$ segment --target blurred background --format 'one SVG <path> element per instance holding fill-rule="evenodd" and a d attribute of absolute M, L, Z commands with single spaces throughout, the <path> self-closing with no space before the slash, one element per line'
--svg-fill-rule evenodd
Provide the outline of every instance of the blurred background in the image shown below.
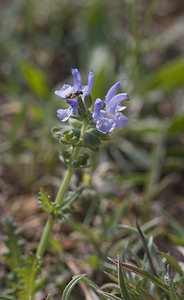
<path fill-rule="evenodd" d="M 91 278 L 96 278 L 98 282 L 103 282 L 103 274 L 95 272 L 101 268 L 102 261 L 109 250 L 114 256 L 123 242 L 124 233 L 113 231 L 117 224 L 125 224 L 135 226 L 135 217 L 138 216 L 140 224 L 153 221 L 151 228 L 159 247 L 164 251 L 170 250 L 177 257 L 177 247 L 184 245 L 184 238 L 182 233 L 184 206 L 183 198 L 184 192 L 184 99 L 184 0 L 139 0 L 87 0 L 40 0 L 14 0 L 0 1 L 0 101 L 1 105 L 0 186 L 1 191 L 0 206 L 1 216 L 11 215 L 24 230 L 24 236 L 28 241 L 28 250 L 34 251 L 47 215 L 40 212 L 36 199 L 41 185 L 53 198 L 66 168 L 59 160 L 58 155 L 61 145 L 51 136 L 51 127 L 60 124 L 56 116 L 56 109 L 62 106 L 60 99 L 54 95 L 54 90 L 63 84 L 71 82 L 70 67 L 77 67 L 80 71 L 85 85 L 91 65 L 93 67 L 95 82 L 93 90 L 93 98 L 99 97 L 103 99 L 110 86 L 123 78 L 123 90 L 129 93 L 131 100 L 124 114 L 131 120 L 123 131 L 117 130 L 112 136 L 110 142 L 106 143 L 100 153 L 93 155 L 93 166 L 87 170 L 78 171 L 72 181 L 71 190 L 81 183 L 89 186 L 75 205 L 75 213 L 71 223 L 64 224 L 62 230 L 56 224 L 55 233 L 56 237 L 61 243 L 64 250 L 76 259 L 85 258 L 85 266 L 79 267 L 79 272 L 89 271 Z M 64 266 L 67 281 L 71 274 L 67 273 L 68 267 Z M 5 251 L 1 238 L 1 252 Z M 0 275 L 5 276 L 5 267 Z M 56 296 L 58 285 L 54 290 Z M 117 247 L 110 248 L 115 243 Z"/>

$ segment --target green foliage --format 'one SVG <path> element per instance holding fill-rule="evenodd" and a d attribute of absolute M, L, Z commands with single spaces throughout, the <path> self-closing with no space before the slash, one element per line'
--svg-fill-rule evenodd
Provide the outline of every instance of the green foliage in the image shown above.
<path fill-rule="evenodd" d="M 54 137 L 54 138 L 58 139 L 61 143 L 65 144 L 74 145 L 78 144 L 80 136 L 80 128 L 75 128 L 71 126 L 63 126 L 61 127 L 56 127 L 52 128 L 52 133 Z"/>
<path fill-rule="evenodd" d="M 81 280 L 88 284 L 95 292 L 99 296 L 103 296 L 108 299 L 121 299 L 120 294 L 122 295 L 123 299 L 148 300 L 166 299 L 169 297 L 173 300 L 183 299 L 184 292 L 183 287 L 184 278 L 182 269 L 177 261 L 168 254 L 158 252 L 157 247 L 152 238 L 147 236 L 146 232 L 154 227 L 158 220 L 152 220 L 145 224 L 141 228 L 137 225 L 137 229 L 129 226 L 121 225 L 118 227 L 131 233 L 130 235 L 122 240 L 123 244 L 122 250 L 123 252 L 122 258 L 123 262 L 119 260 L 110 259 L 117 268 L 117 275 L 114 275 L 115 269 L 107 265 L 107 267 L 113 274 L 108 272 L 106 273 L 110 279 L 114 282 L 114 284 L 106 283 L 103 287 L 99 288 L 93 283 L 92 283 L 85 277 Z M 90 235 L 90 240 L 93 245 L 98 244 L 98 238 L 91 235 L 89 229 L 86 229 L 87 234 Z M 170 274 L 168 265 L 166 271 L 166 259 L 172 266 L 172 277 Z M 144 258 L 140 258 L 139 252 L 140 250 L 145 252 Z M 138 239 L 142 240 L 141 241 L 140 245 Z M 108 292 L 110 288 L 112 292 Z M 112 249 L 108 250 L 112 252 Z M 120 249 L 118 249 L 119 253 Z"/>
<path fill-rule="evenodd" d="M 134 262 L 133 263 L 123 262 L 121 264 L 119 258 L 118 260 L 110 259 L 113 263 L 117 265 L 118 271 L 117 270 L 118 276 L 115 276 L 112 274 L 107 273 L 108 276 L 119 285 L 119 290 L 125 299 L 135 299 L 155 299 L 164 299 L 169 296 L 171 300 L 182 299 L 184 291 L 182 285 L 178 283 L 178 276 L 183 282 L 183 272 L 181 268 L 174 258 L 164 253 L 160 253 L 161 256 L 167 259 L 174 269 L 173 277 L 172 279 L 169 270 L 169 264 L 167 267 L 167 272 L 165 269 L 165 264 L 164 260 L 159 258 L 158 253 L 155 245 L 152 240 L 151 245 L 144 246 L 151 240 L 145 236 L 143 241 L 143 236 L 140 236 L 146 253 L 142 261 L 138 256 L 137 259 L 134 252 L 134 257 L 131 256 L 132 254 L 129 249 L 125 249 L 124 252 L 123 258 L 125 261 L 128 255 L 132 261 L 136 261 L 141 267 L 136 266 Z M 142 231 L 139 226 L 137 233 L 143 235 Z M 152 261 L 153 267 L 150 263 L 150 257 L 155 259 Z M 132 228 L 131 231 L 132 233 L 137 231 Z M 155 272 L 155 263 L 157 265 L 157 269 Z M 121 272 L 121 268 L 123 268 L 124 272 Z M 149 266 L 150 264 L 150 269 L 146 270 Z M 139 280 L 139 276 L 143 278 Z M 153 284 L 152 286 L 151 281 Z"/>
<path fill-rule="evenodd" d="M 104 298 L 106 299 L 109 300 L 107 299 L 116 300 L 120 300 L 123 298 L 120 298 L 112 294 L 102 291 L 98 291 L 98 293 L 106 297 Z"/>
<path fill-rule="evenodd" d="M 82 275 L 77 275 L 72 278 L 72 279 L 66 287 L 64 291 L 62 296 L 62 300 L 68 300 L 70 295 L 70 294 L 77 283 L 85 276 L 87 275 L 83 274 L 80 274 Z"/>
<path fill-rule="evenodd" d="M 159 254 L 163 257 L 165 257 L 170 264 L 173 265 L 174 269 L 178 272 L 179 276 L 183 277 L 184 276 L 184 272 L 178 263 L 174 258 L 167 254 L 162 252 L 159 252 Z"/>
<path fill-rule="evenodd" d="M 32 296 L 34 292 L 35 280 L 40 270 L 40 263 L 38 259 L 34 255 L 30 254 L 28 256 L 24 256 L 24 243 L 21 232 L 11 218 L 5 218 L 3 223 L 6 233 L 4 240 L 6 245 L 8 249 L 8 252 L 4 254 L 5 259 L 11 271 L 8 278 L 8 286 L 12 289 L 6 293 L 12 292 L 10 293 L 19 299 L 24 300 L 30 300 L 30 296 Z M 4 296 L 4 299 L 15 299 L 13 298 L 5 298 L 10 296 Z"/>
<path fill-rule="evenodd" d="M 21 65 L 21 70 L 23 74 L 24 78 L 28 85 L 37 96 L 42 98 L 44 99 L 48 99 L 49 95 L 49 93 L 48 84 L 44 74 L 39 68 L 27 62 L 23 62 Z"/>
<path fill-rule="evenodd" d="M 131 300 L 131 297 L 128 291 L 125 281 L 123 268 L 122 268 L 119 257 L 118 258 L 118 281 L 122 297 L 128 300 Z"/>
<path fill-rule="evenodd" d="M 25 242 L 22 237 L 22 231 L 18 228 L 17 224 L 10 218 L 8 217 L 3 220 L 3 225 L 5 229 L 5 234 L 4 241 L 8 250 L 8 252 L 4 254 L 4 257 L 11 270 L 15 270 L 21 266 L 23 261 L 22 256 L 24 252 L 25 246 Z"/>
<path fill-rule="evenodd" d="M 53 212 L 55 208 L 55 203 L 53 202 L 51 202 L 50 197 L 44 190 L 43 188 L 40 188 L 40 198 L 39 196 L 38 200 L 40 207 L 41 210 L 47 212 L 49 214 L 53 213 Z"/>
<path fill-rule="evenodd" d="M 169 288 L 169 286 L 168 285 L 164 283 L 164 281 L 158 278 L 151 273 L 147 271 L 143 270 L 139 268 L 128 264 L 122 263 L 121 262 L 122 267 L 136 274 L 138 274 L 138 275 L 143 277 L 150 281 L 151 281 L 156 285 L 161 288 L 165 291 L 168 292 Z M 116 260 L 112 260 L 113 262 L 117 264 L 117 262 Z"/>
<path fill-rule="evenodd" d="M 70 164 L 71 168 L 85 168 L 89 167 L 88 161 L 89 159 L 89 154 L 85 152 L 81 152 L 79 156 L 78 157 L 78 158 L 72 160 Z"/>
<path fill-rule="evenodd" d="M 79 198 L 83 190 L 83 188 L 79 188 L 74 191 L 68 192 L 66 196 L 65 196 L 61 205 L 57 205 L 55 202 L 51 202 L 50 199 L 50 198 L 43 188 L 41 188 L 40 191 L 40 196 L 38 199 L 40 205 L 40 209 L 48 213 L 49 214 L 51 214 L 55 217 L 53 218 L 58 218 L 62 223 L 69 219 L 71 213 L 73 209 L 73 205 L 75 201 Z"/>
<path fill-rule="evenodd" d="M 70 218 L 71 213 L 73 210 L 73 205 L 78 199 L 82 193 L 82 192 L 84 188 L 82 187 L 75 190 L 76 191 L 71 191 L 64 197 L 62 205 L 60 210 L 58 210 L 57 216 L 62 223 Z"/>
<path fill-rule="evenodd" d="M 22 264 L 21 268 L 18 269 L 17 272 L 19 279 L 20 291 L 19 289 L 18 296 L 19 296 L 21 300 L 28 300 L 33 297 L 35 290 L 36 281 L 35 283 L 36 278 L 40 271 L 41 264 L 39 260 L 34 256 L 36 255 L 29 254 L 28 255 L 24 260 L 23 264 Z"/>
<path fill-rule="evenodd" d="M 6 296 L 2 294 L 0 294 L 0 300 L 14 300 L 14 298 L 10 296 Z"/>
<path fill-rule="evenodd" d="M 81 210 L 81 215 L 85 214 L 84 221 L 72 221 L 72 225 L 82 238 L 93 269 L 92 276 L 103 282 L 103 264 L 106 256 L 116 257 L 117 253 L 123 253 L 123 263 L 134 266 L 151 274 L 150 263 L 146 254 L 142 257 L 145 250 L 137 229 L 133 227 L 134 221 L 133 213 L 140 213 L 140 221 L 147 221 L 141 228 L 148 248 L 151 254 L 158 276 L 163 282 L 168 276 L 169 293 L 163 291 L 147 277 L 139 275 L 121 265 L 127 290 L 133 299 L 165 300 L 169 295 L 171 299 L 183 299 L 184 289 L 183 271 L 179 261 L 168 253 L 160 253 L 152 239 L 158 236 L 162 243 L 167 239 L 169 253 L 170 242 L 179 251 L 184 244 L 183 230 L 178 217 L 181 203 L 172 206 L 172 213 L 176 215 L 176 219 L 172 216 L 170 208 L 182 191 L 175 186 L 177 179 L 182 186 L 183 166 L 183 138 L 184 120 L 182 99 L 182 87 L 184 80 L 184 59 L 180 43 L 183 38 L 183 21 L 180 17 L 179 1 L 174 1 L 166 10 L 157 0 L 145 1 L 110 1 L 92 0 L 88 6 L 81 1 L 68 5 L 67 1 L 45 1 L 41 6 L 39 1 L 30 0 L 26 1 L 4 1 L 1 6 L 0 73 L 1 81 L 0 86 L 2 106 L 1 110 L 2 124 L 2 143 L 0 147 L 2 167 L 5 171 L 5 183 L 16 176 L 18 194 L 31 189 L 31 185 L 41 177 L 44 186 L 53 182 L 53 177 L 61 173 L 56 154 L 61 151 L 62 161 L 69 166 L 71 162 L 70 144 L 78 145 L 82 143 L 79 136 L 81 127 L 75 118 L 68 128 L 63 125 L 54 133 L 61 143 L 54 143 L 50 134 L 50 127 L 57 123 L 56 116 L 56 109 L 64 106 L 63 101 L 58 101 L 51 90 L 58 81 L 63 82 L 69 75 L 70 66 L 76 66 L 86 75 L 91 64 L 95 74 L 95 82 L 93 92 L 93 101 L 98 97 L 104 98 L 110 85 L 122 79 L 131 97 L 130 108 L 127 113 L 130 122 L 123 132 L 119 131 L 110 136 L 95 132 L 95 143 L 111 139 L 97 156 L 94 145 L 88 137 L 87 146 L 93 150 L 92 171 L 98 169 L 100 181 L 96 173 L 88 175 L 93 179 L 91 192 L 94 196 L 87 195 L 86 201 Z M 20 287 L 17 269 L 26 263 L 27 258 L 23 258 L 24 248 L 19 230 L 8 224 L 7 252 L 5 259 L 10 269 L 8 283 L 12 290 L 6 295 L 0 295 L 0 299 L 11 299 L 13 289 L 16 294 L 15 299 L 19 299 L 17 293 Z M 75 200 L 71 201 L 71 207 L 67 202 L 61 207 L 55 207 L 43 190 L 40 202 L 43 211 L 57 214 L 62 223 L 69 218 Z M 118 277 L 114 276 L 115 263 L 106 268 L 115 280 L 116 288 L 111 285 L 112 293 L 102 287 L 97 287 L 85 277 L 81 279 L 90 286 L 101 299 L 114 299 L 121 298 Z M 85 99 L 85 103 L 80 102 L 80 115 L 86 116 L 91 105 L 91 99 Z M 73 167 L 85 167 L 89 164 L 86 153 L 73 163 Z M 154 214 L 160 212 L 160 207 L 166 204 L 168 213 L 164 213 L 151 220 L 149 215 L 154 204 Z M 166 276 L 166 262 L 172 266 L 172 273 Z M 104 170 L 107 161 L 114 171 Z M 2 280 L 2 290 L 7 289 Z M 26 280 L 22 279 L 22 289 Z M 166 199 L 168 194 L 173 200 Z M 86 243 L 90 245 L 90 254 Z M 54 269 L 51 277 L 57 273 Z M 62 149 L 68 144 L 67 150 Z M 59 244 L 54 247 L 60 249 Z M 167 226 L 163 225 L 163 219 Z"/>
<path fill-rule="evenodd" d="M 99 149 L 99 148 L 101 144 L 101 142 L 97 135 L 93 132 L 91 131 L 87 131 L 84 135 L 84 144 L 89 148 L 94 151 L 100 150 Z"/>
<path fill-rule="evenodd" d="M 163 66 L 158 70 L 149 78 L 148 78 L 144 84 L 144 88 L 149 90 L 155 88 L 162 89 L 167 92 L 169 92 L 178 87 L 178 85 L 182 85 L 184 81 L 184 57 L 182 56 L 180 57 L 175 59 L 167 64 Z"/>
<path fill-rule="evenodd" d="M 182 112 L 180 113 L 173 118 L 170 125 L 169 126 L 169 132 L 174 134 L 177 133 L 182 132 L 184 128 L 184 113 Z"/>

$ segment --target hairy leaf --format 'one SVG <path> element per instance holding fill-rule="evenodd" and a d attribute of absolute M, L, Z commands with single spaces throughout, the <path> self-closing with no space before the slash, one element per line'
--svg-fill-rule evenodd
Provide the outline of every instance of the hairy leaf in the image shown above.
<path fill-rule="evenodd" d="M 4 238 L 5 243 L 8 249 L 8 252 L 4 254 L 5 259 L 12 271 L 21 266 L 22 262 L 22 257 L 24 250 L 24 241 L 22 238 L 22 233 L 18 228 L 18 227 L 11 218 L 8 217 L 3 220 L 3 224 L 5 229 L 6 234 Z"/>
<path fill-rule="evenodd" d="M 55 207 L 54 203 L 50 201 L 50 196 L 45 192 L 43 188 L 40 188 L 40 197 L 38 199 L 40 207 L 40 209 L 50 214 L 51 213 L 52 213 Z"/>

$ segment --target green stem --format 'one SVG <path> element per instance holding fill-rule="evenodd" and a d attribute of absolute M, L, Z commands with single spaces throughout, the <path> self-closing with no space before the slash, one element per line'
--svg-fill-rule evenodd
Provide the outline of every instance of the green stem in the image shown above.
<path fill-rule="evenodd" d="M 54 218 L 53 215 L 49 215 L 47 222 L 43 231 L 41 239 L 37 249 L 36 256 L 41 257 L 43 257 L 47 244 L 49 237 L 53 227 L 54 222 Z M 74 172 L 74 170 L 73 168 L 69 168 L 65 176 L 64 180 L 58 192 L 55 202 L 59 205 L 61 205 L 63 199 L 66 191 L 69 185 L 70 181 L 71 178 Z"/>
<path fill-rule="evenodd" d="M 53 215 L 49 215 L 48 219 L 42 234 L 37 250 L 36 255 L 38 257 L 43 257 L 48 241 L 49 238 L 54 224 L 54 219 Z M 62 183 L 60 187 L 55 201 L 57 203 L 55 204 L 61 205 L 65 194 L 69 185 L 70 181 L 75 169 L 73 168 L 69 168 Z M 72 159 L 76 159 L 78 156 L 80 151 L 80 147 L 75 147 L 73 153 Z M 85 122 L 81 130 L 81 138 L 82 138 L 85 132 L 87 125 Z"/>

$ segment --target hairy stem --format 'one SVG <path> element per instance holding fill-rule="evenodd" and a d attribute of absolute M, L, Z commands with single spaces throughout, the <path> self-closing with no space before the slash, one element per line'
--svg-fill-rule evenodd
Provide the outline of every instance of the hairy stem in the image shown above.
<path fill-rule="evenodd" d="M 48 241 L 54 224 L 54 219 L 53 215 L 49 215 L 48 219 L 43 231 L 37 250 L 36 255 L 38 257 L 43 257 L 43 256 L 45 252 Z M 75 169 L 73 168 L 69 168 L 66 173 L 65 177 L 60 187 L 57 195 L 55 200 L 56 204 L 61 205 L 65 194 L 67 190 L 70 183 L 70 181 Z M 73 152 L 72 159 L 76 159 L 78 156 L 80 151 L 80 147 L 75 147 Z M 88 124 L 84 123 L 81 132 L 81 138 L 82 138 L 85 132 L 87 125 Z"/>

